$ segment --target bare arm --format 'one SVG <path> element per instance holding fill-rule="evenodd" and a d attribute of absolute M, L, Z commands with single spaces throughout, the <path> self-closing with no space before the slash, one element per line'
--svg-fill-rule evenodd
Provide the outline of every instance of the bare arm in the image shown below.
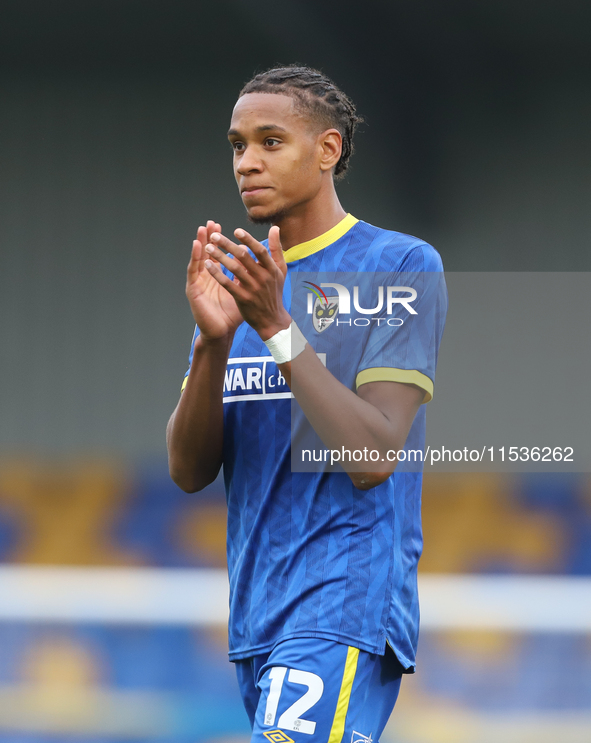
<path fill-rule="evenodd" d="M 347 464 L 348 473 L 354 485 L 360 489 L 369 489 L 386 480 L 394 470 L 397 461 L 387 461 L 387 450 L 399 450 L 403 448 L 416 413 L 424 398 L 424 391 L 413 385 L 390 382 L 374 382 L 362 385 L 357 393 L 346 387 L 323 366 L 311 347 L 307 345 L 304 351 L 293 361 L 280 365 L 281 371 L 306 417 L 328 449 L 377 450 L 381 455 L 375 465 L 367 462 Z M 212 233 L 212 243 L 206 247 L 206 252 L 229 269 L 240 280 L 238 285 L 232 283 L 214 262 L 204 264 L 212 276 L 232 294 L 243 317 L 259 334 L 262 340 L 267 340 L 280 330 L 289 327 L 291 320 L 282 303 L 282 290 L 286 268 L 279 240 L 278 228 L 272 227 L 269 236 L 270 255 L 260 243 L 242 230 L 235 233 L 252 251 L 258 260 L 254 260 L 245 248 L 216 233 Z M 217 246 L 222 247 L 231 254 L 226 256 Z"/>
<path fill-rule="evenodd" d="M 215 281 L 204 267 L 205 259 L 204 248 L 212 232 L 221 229 L 220 225 L 211 221 L 198 230 L 187 271 L 186 294 L 200 333 L 195 343 L 190 371 L 185 389 L 169 421 L 166 433 L 170 474 L 174 482 L 186 492 L 196 492 L 209 484 L 216 478 L 222 463 L 223 439 L 223 404 L 222 400 L 225 371 L 235 329 L 242 322 L 242 318 L 231 295 Z"/>
<path fill-rule="evenodd" d="M 362 385 L 356 393 L 343 385 L 322 364 L 311 347 L 307 345 L 304 351 L 294 361 L 280 365 L 281 371 L 308 420 L 327 448 L 334 450 L 344 449 L 363 451 L 379 451 L 379 459 L 373 464 L 366 460 L 359 463 L 347 463 L 346 468 L 355 487 L 366 490 L 384 482 L 394 470 L 397 461 L 388 461 L 387 456 L 388 449 L 398 451 L 403 448 L 415 416 L 424 398 L 425 391 L 414 385 L 391 382 L 373 382 Z"/>
<path fill-rule="evenodd" d="M 169 455 L 169 471 L 174 482 L 186 492 L 197 492 L 215 480 L 222 464 L 223 436 L 223 404 L 222 400 L 224 376 L 232 340 L 232 336 L 205 342 L 200 336 L 196 340 L 191 367 L 186 386 L 167 426 L 167 444 Z"/>

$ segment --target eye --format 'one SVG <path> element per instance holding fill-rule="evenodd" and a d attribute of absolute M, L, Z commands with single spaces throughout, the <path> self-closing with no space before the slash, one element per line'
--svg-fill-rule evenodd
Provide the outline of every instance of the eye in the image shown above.
<path fill-rule="evenodd" d="M 235 141 L 232 143 L 232 147 L 235 152 L 241 152 L 243 151 L 245 146 L 243 142 L 238 141 Z"/>
<path fill-rule="evenodd" d="M 281 143 L 279 139 L 273 138 L 267 138 L 265 141 L 265 145 L 268 146 L 273 147 Z"/>

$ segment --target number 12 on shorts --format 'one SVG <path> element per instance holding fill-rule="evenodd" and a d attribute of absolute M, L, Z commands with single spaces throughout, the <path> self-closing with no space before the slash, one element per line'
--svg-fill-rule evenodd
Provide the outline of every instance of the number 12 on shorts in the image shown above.
<path fill-rule="evenodd" d="M 274 725 L 285 678 L 288 670 L 287 682 L 309 687 L 307 691 L 280 715 L 277 725 L 280 728 L 312 735 L 316 727 L 316 722 L 300 717 L 321 699 L 324 689 L 324 684 L 321 678 L 314 673 L 283 667 L 273 667 L 268 675 L 271 682 L 266 704 L 264 720 L 265 727 Z"/>

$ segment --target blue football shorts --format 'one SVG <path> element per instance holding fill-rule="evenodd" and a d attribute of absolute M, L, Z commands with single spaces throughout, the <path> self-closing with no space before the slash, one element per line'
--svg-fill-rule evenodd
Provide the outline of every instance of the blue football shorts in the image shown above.
<path fill-rule="evenodd" d="M 398 696 L 403 668 L 389 647 L 384 656 L 369 653 L 337 642 L 314 638 L 297 638 L 280 642 L 268 653 L 235 662 L 242 697 L 253 729 L 251 743 L 377 743 L 392 711 Z"/>

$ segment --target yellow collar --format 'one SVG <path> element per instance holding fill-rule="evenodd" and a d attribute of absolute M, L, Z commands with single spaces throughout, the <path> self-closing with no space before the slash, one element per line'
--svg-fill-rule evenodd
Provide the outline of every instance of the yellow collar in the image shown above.
<path fill-rule="evenodd" d="M 310 240 L 292 247 L 284 252 L 284 258 L 287 263 L 302 259 L 322 250 L 338 240 L 356 224 L 359 220 L 348 213 L 338 224 L 326 232 Z"/>

